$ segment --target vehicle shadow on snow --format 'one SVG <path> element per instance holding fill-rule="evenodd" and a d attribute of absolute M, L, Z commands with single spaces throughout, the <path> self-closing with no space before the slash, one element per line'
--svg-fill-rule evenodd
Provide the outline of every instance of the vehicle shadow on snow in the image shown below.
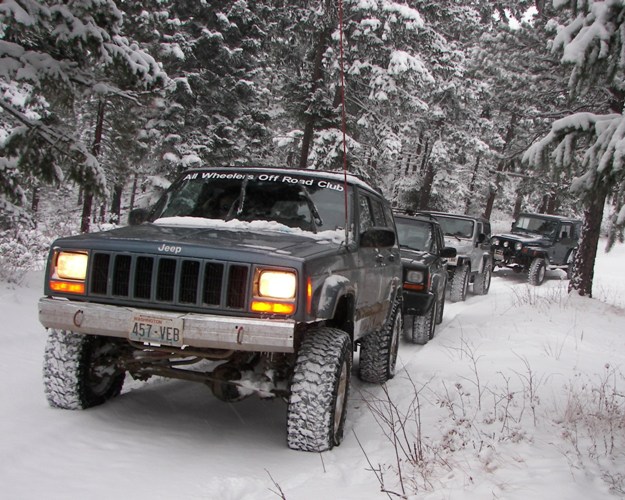
<path fill-rule="evenodd" d="M 128 375 L 125 381 L 126 388 L 120 396 L 104 405 L 88 410 L 92 416 L 96 415 L 103 425 L 124 429 L 140 440 L 164 439 L 189 441 L 202 448 L 208 446 L 215 447 L 222 443 L 232 446 L 268 446 L 285 447 L 286 437 L 286 403 L 277 398 L 265 399 L 253 396 L 238 402 L 225 403 L 216 398 L 209 389 L 200 384 L 157 378 L 144 382 L 133 381 Z"/>
<path fill-rule="evenodd" d="M 510 281 L 511 284 L 528 284 L 528 272 L 516 272 L 510 268 L 496 268 L 493 272 L 493 279 L 500 278 Z M 545 279 L 543 284 L 549 281 L 559 281 L 566 280 L 566 272 L 560 269 L 546 270 Z"/>

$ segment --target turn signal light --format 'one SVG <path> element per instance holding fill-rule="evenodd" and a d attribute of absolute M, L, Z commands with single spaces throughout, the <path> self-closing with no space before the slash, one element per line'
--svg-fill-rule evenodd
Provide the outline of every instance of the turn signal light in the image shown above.
<path fill-rule="evenodd" d="M 62 281 L 50 281 L 50 289 L 57 292 L 69 293 L 78 294 L 85 294 L 85 284 L 81 283 Z"/>
<path fill-rule="evenodd" d="M 253 312 L 268 313 L 286 315 L 293 314 L 295 310 L 295 305 L 291 303 L 274 302 L 254 300 L 251 304 L 251 308 Z"/>
<path fill-rule="evenodd" d="M 404 282 L 403 284 L 403 288 L 407 290 L 414 291 L 425 291 L 427 286 L 423 283 L 412 283 Z"/>

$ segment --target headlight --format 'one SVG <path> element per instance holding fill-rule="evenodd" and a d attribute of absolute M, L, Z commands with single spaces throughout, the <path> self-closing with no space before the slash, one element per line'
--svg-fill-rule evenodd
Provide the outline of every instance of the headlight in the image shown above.
<path fill-rule="evenodd" d="M 296 289 L 296 276 L 294 272 L 278 271 L 266 271 L 268 270 L 260 272 L 258 280 L 258 294 L 260 297 L 280 299 L 292 299 L 295 297 Z"/>
<path fill-rule="evenodd" d="M 295 272 L 275 270 L 257 269 L 255 275 L 254 298 L 251 303 L 250 307 L 253 312 L 284 315 L 289 315 L 294 313 L 296 309 L 295 299 L 297 290 L 297 276 Z"/>
<path fill-rule="evenodd" d="M 56 273 L 59 278 L 71 280 L 85 280 L 86 278 L 88 257 L 86 253 L 66 252 L 61 251 L 58 255 L 56 265 Z"/>
<path fill-rule="evenodd" d="M 506 249 L 509 245 L 509 242 L 505 241 L 503 244 L 503 245 Z"/>
<path fill-rule="evenodd" d="M 407 282 L 416 283 L 420 283 L 424 282 L 425 278 L 425 274 L 423 271 L 411 270 L 406 273 L 406 280 Z"/>
<path fill-rule="evenodd" d="M 515 245 L 515 249 L 516 251 L 520 251 L 522 249 L 523 245 L 521 242 L 517 242 Z"/>
<path fill-rule="evenodd" d="M 498 246 L 500 244 L 500 240 L 497 238 L 493 238 L 491 243 L 492 243 L 493 246 Z"/>

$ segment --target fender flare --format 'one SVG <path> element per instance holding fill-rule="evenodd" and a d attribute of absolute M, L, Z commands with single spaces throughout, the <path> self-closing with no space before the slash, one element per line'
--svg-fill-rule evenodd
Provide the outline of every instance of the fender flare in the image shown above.
<path fill-rule="evenodd" d="M 324 279 L 323 283 L 319 288 L 319 292 L 316 304 L 316 315 L 318 319 L 332 319 L 335 315 L 336 309 L 340 299 L 345 296 L 354 295 L 356 291 L 353 283 L 346 277 L 338 275 L 330 275 Z"/>

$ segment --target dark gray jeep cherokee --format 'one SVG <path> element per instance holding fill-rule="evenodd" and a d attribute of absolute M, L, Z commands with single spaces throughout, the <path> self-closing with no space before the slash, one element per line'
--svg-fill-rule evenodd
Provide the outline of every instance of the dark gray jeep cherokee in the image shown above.
<path fill-rule="evenodd" d="M 433 216 L 405 213 L 396 213 L 396 224 L 400 245 L 403 268 L 403 325 L 405 338 L 415 344 L 425 344 L 434 337 L 436 325 L 442 323 L 445 303 L 445 297 L 448 281 L 447 261 L 456 256 L 456 249 L 452 247 L 445 247 L 443 233 L 439 223 Z"/>
<path fill-rule="evenodd" d="M 126 374 L 143 381 L 154 375 L 205 383 L 223 401 L 235 401 L 252 394 L 287 399 L 287 440 L 290 448 L 318 452 L 340 444 L 343 435 L 353 353 L 360 348 L 358 373 L 362 380 L 381 384 L 394 376 L 401 325 L 401 261 L 392 212 L 383 197 L 362 180 L 343 173 L 251 167 L 226 167 L 192 170 L 182 175 L 151 210 L 132 212 L 132 225 L 109 231 L 58 239 L 52 244 L 47 265 L 44 297 L 39 302 L 39 321 L 50 330 L 45 352 L 44 385 L 50 406 L 77 410 L 100 404 L 120 393 Z"/>

